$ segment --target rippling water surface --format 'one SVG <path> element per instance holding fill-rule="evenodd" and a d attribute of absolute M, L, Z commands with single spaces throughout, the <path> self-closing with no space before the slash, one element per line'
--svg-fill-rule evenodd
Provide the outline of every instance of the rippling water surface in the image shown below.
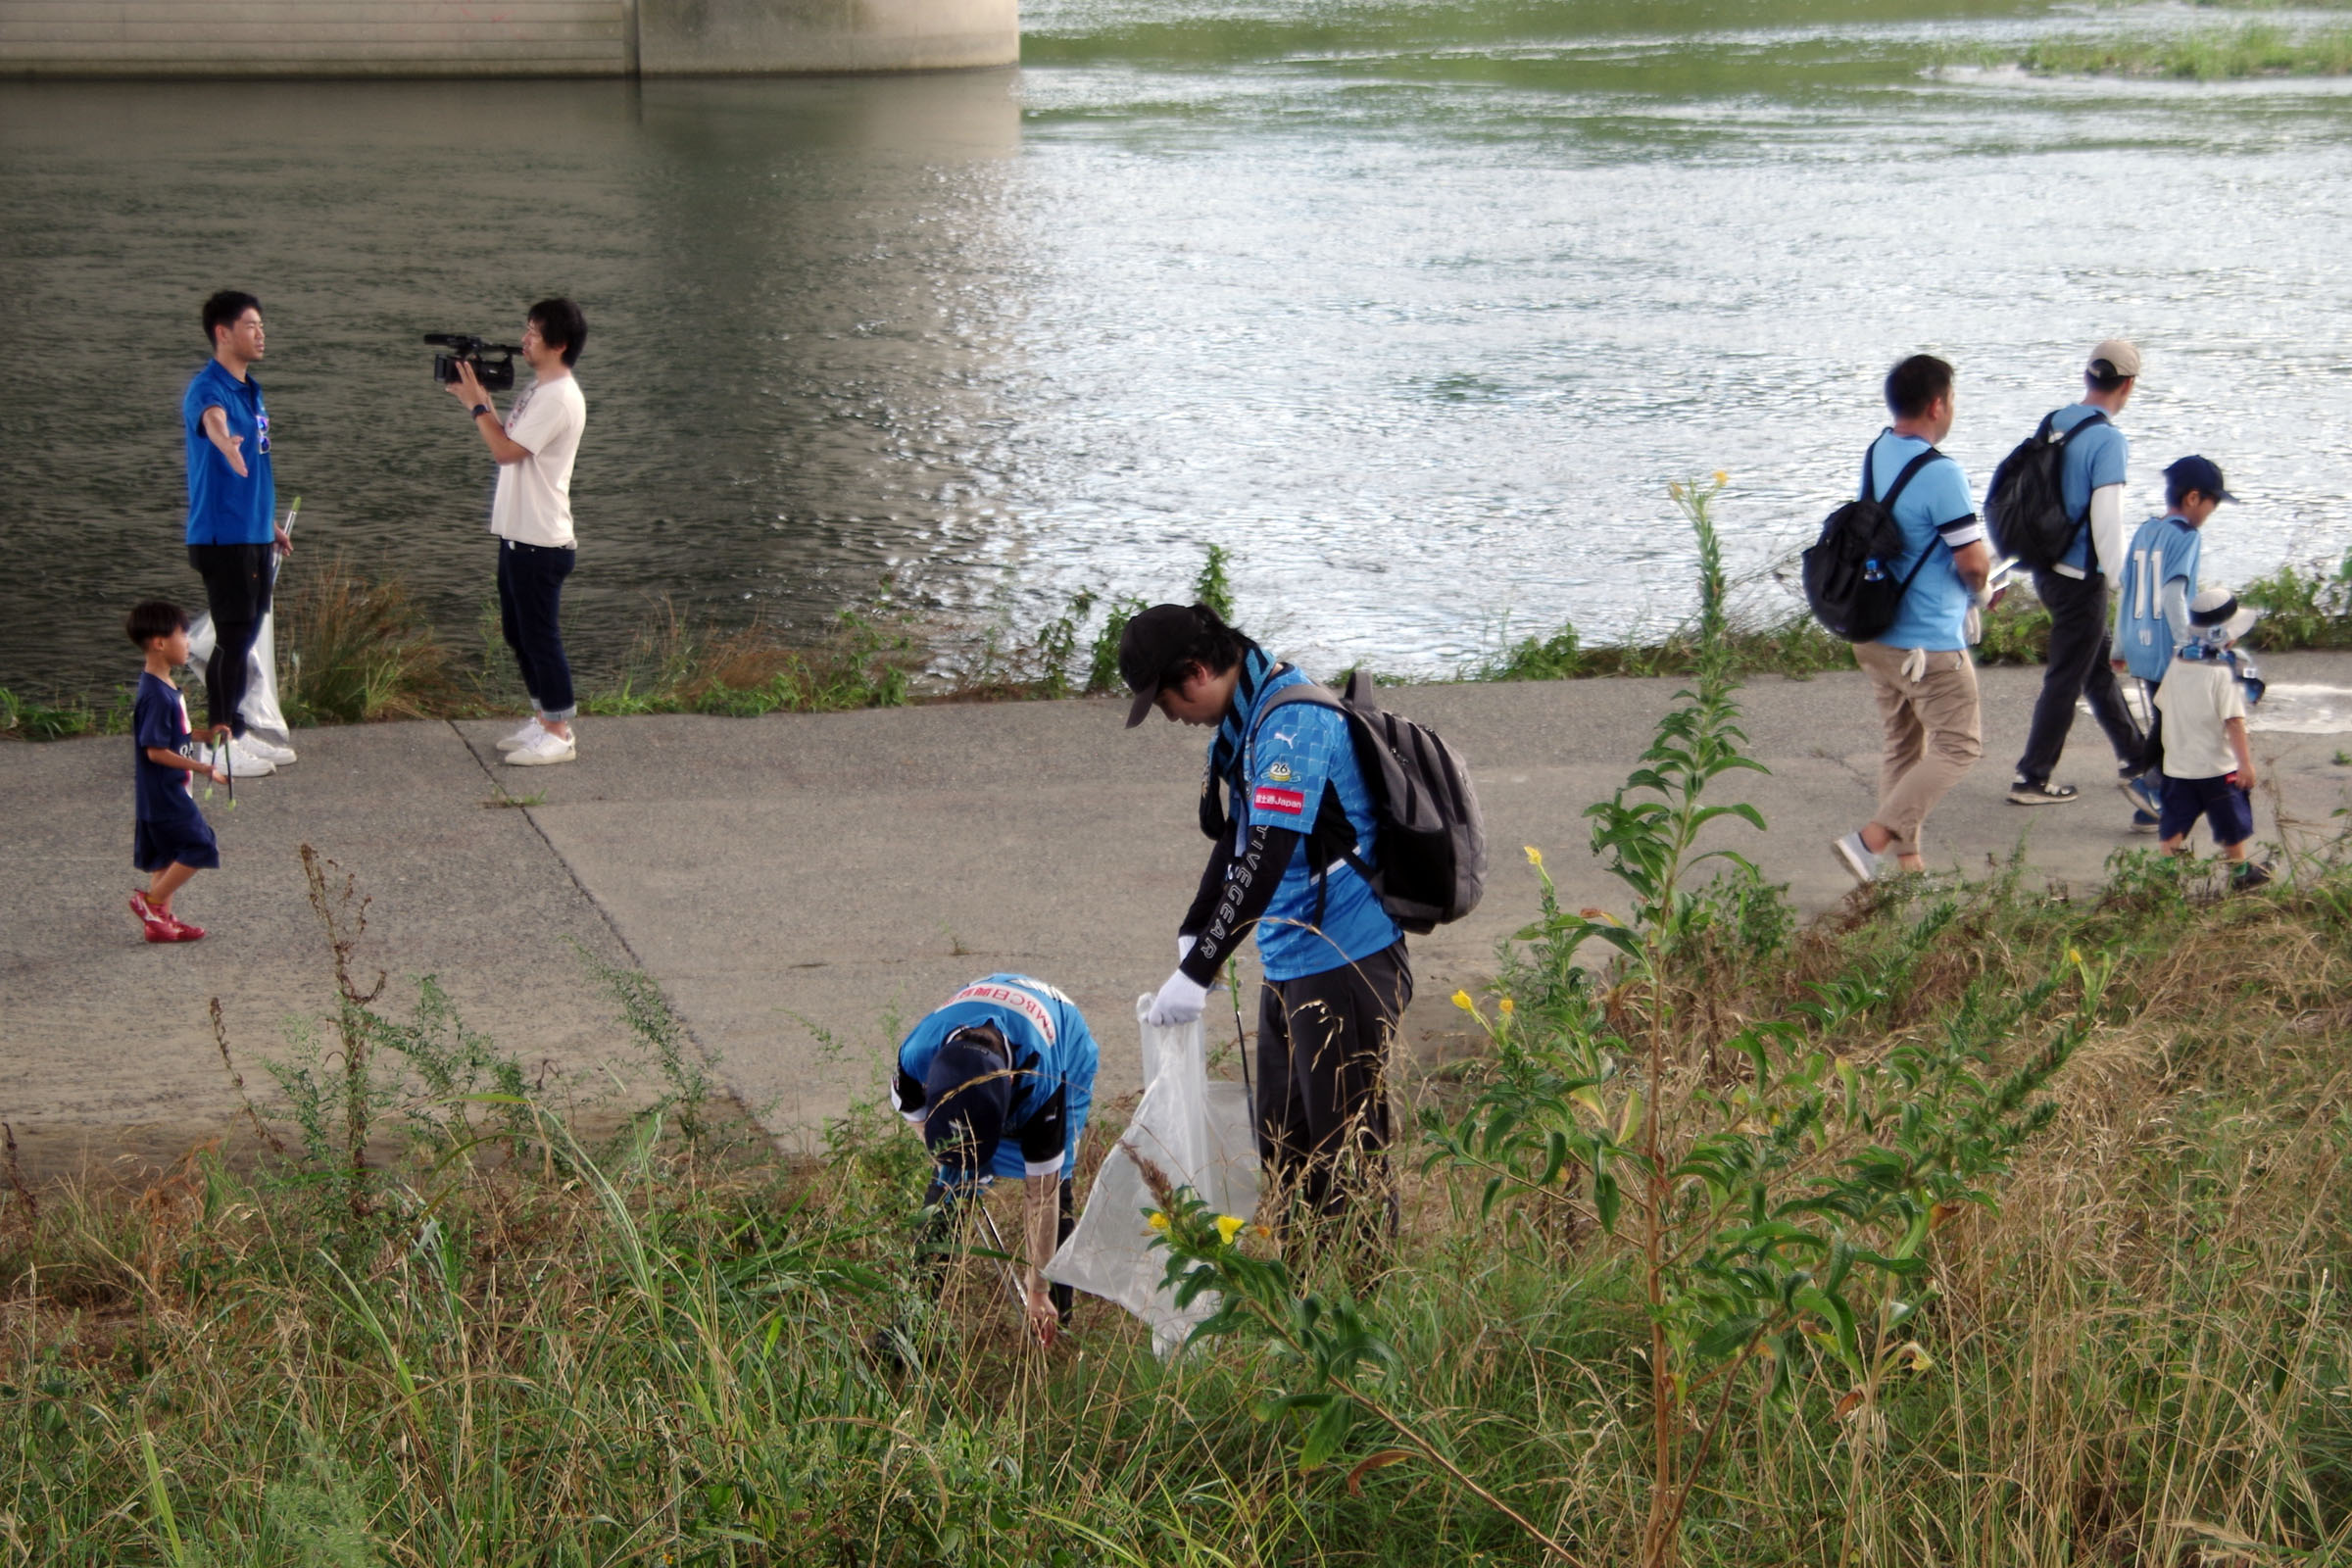
<path fill-rule="evenodd" d="M 511 335 L 528 299 L 564 290 L 587 307 L 590 426 L 574 484 L 584 551 L 568 603 L 581 662 L 608 669 L 656 602 L 812 628 L 890 573 L 927 607 L 949 648 L 999 623 L 1032 627 L 1079 587 L 1177 594 L 1211 541 L 1229 547 L 1245 620 L 1310 662 L 1443 673 L 1519 630 L 1574 619 L 1590 639 L 1656 627 L 1687 610 L 1690 548 L 1662 493 L 1670 479 L 1725 468 L 1734 564 L 1755 573 L 1807 538 L 1881 422 L 1876 380 L 1902 352 L 1942 352 L 1963 373 L 1953 451 L 1977 477 L 2073 384 L 2089 342 L 2130 333 L 2149 365 L 2132 410 L 2135 503 L 2155 504 L 2163 462 L 2203 450 L 2246 500 L 2212 525 L 2205 570 L 2227 581 L 2352 546 L 2345 283 L 2352 251 L 2344 84 L 2046 81 L 1969 64 L 2048 33 L 2212 24 L 2210 12 L 1873 3 L 1451 4 L 1061 0 L 1030 6 L 1019 72 L 866 80 L 606 83 L 13 84 L 0 97 L 0 306 L 19 349 L 15 389 L 0 405 L 0 684 L 40 690 L 121 677 L 120 609 L 149 591 L 200 597 L 181 557 L 177 393 L 203 353 L 196 305 L 218 285 L 264 297 L 280 494 L 306 497 L 302 543 L 398 570 L 454 636 L 473 637 L 489 575 L 486 459 L 414 339 L 427 329 Z"/>

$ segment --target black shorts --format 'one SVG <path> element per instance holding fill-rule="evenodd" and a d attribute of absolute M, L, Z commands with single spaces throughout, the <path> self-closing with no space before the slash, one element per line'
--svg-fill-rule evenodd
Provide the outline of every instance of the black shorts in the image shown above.
<path fill-rule="evenodd" d="M 270 607 L 273 543 L 194 545 L 187 546 L 189 562 L 205 583 L 208 607 L 216 624 L 259 622 Z"/>
<path fill-rule="evenodd" d="M 2254 827 L 2250 799 L 2246 791 L 2231 783 L 2228 775 L 2210 778 L 2187 779 L 2165 776 L 2158 835 L 2167 841 L 2186 835 L 2201 814 L 2209 821 L 2216 844 L 2226 849 L 2244 842 L 2253 835 Z"/>

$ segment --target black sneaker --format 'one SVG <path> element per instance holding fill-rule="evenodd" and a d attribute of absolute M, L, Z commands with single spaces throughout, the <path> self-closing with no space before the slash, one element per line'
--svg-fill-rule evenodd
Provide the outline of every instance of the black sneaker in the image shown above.
<path fill-rule="evenodd" d="M 2273 870 L 2268 862 L 2240 862 L 2232 871 L 2230 877 L 2230 889 L 2235 892 L 2249 892 L 2257 890 L 2270 884 L 2274 878 Z"/>
<path fill-rule="evenodd" d="M 2035 782 L 2021 778 L 2013 780 L 2006 797 L 2011 804 L 2026 806 L 2041 806 L 2072 803 L 2080 797 L 2075 786 L 2053 784 L 2046 781 Z"/>
<path fill-rule="evenodd" d="M 2142 809 L 2134 808 L 2130 825 L 2132 833 L 2151 834 L 2158 832 L 2162 820 L 2159 816 Z"/>

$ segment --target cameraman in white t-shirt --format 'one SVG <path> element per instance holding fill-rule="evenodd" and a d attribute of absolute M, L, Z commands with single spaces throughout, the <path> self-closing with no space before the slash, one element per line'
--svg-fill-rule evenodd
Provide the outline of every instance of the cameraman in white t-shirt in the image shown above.
<path fill-rule="evenodd" d="M 570 721 L 577 710 L 559 624 L 561 594 L 574 564 L 575 540 L 567 488 L 585 421 L 585 401 L 571 372 L 588 333 L 584 315 L 569 299 L 553 298 L 529 308 L 520 350 L 534 376 L 502 424 L 470 363 L 461 360 L 448 390 L 466 405 L 499 467 L 489 526 L 500 542 L 497 583 L 505 640 L 513 650 L 534 710 L 531 720 L 497 745 L 512 765 L 542 765 L 574 760 L 577 753 Z"/>

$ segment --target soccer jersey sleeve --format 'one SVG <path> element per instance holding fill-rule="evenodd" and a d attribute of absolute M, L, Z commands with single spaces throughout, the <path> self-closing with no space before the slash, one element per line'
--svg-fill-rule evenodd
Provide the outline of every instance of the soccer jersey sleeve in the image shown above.
<path fill-rule="evenodd" d="M 900 1048 L 891 1086 L 892 1106 L 910 1124 L 919 1128 L 925 1120 L 927 1108 L 924 1081 L 938 1049 L 941 1032 L 931 1026 L 931 1019 L 926 1018 L 906 1038 Z"/>
<path fill-rule="evenodd" d="M 158 691 L 142 690 L 134 702 L 133 722 L 134 738 L 142 753 L 149 748 L 177 752 L 183 741 L 175 704 L 169 701 Z"/>
<path fill-rule="evenodd" d="M 1026 1177 L 1061 1174 L 1066 1152 L 1069 1096 L 1066 1082 L 1056 1083 L 1044 1102 L 1022 1126 L 1019 1138 Z"/>
<path fill-rule="evenodd" d="M 1957 463 L 1948 459 L 1933 463 L 1913 478 L 1912 489 L 1920 491 L 1929 516 L 1941 540 L 1949 547 L 1956 550 L 1984 537 L 1964 472 Z"/>
<path fill-rule="evenodd" d="M 2123 432 L 2111 423 L 2102 423 L 2082 432 L 2071 440 L 2078 441 L 2086 449 L 2088 488 L 2094 492 L 2102 487 L 2123 485 L 2127 480 L 2129 442 Z"/>
<path fill-rule="evenodd" d="M 1279 709 L 1259 724 L 1250 755 L 1248 824 L 1306 833 L 1312 829 L 1320 801 L 1341 748 L 1348 744 L 1345 717 L 1330 709 L 1298 702 Z"/>

